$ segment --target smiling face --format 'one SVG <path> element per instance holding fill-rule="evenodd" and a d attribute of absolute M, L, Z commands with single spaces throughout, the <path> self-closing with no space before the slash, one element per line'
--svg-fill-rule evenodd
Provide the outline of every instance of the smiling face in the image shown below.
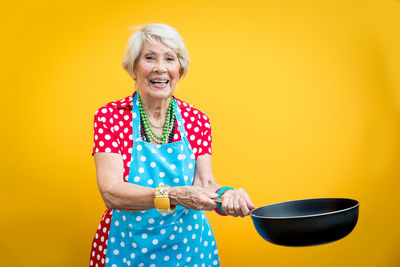
<path fill-rule="evenodd" d="M 177 54 L 170 48 L 160 43 L 156 44 L 146 42 L 143 47 L 142 52 L 136 62 L 133 73 L 139 93 L 144 98 L 158 100 L 165 100 L 169 98 L 176 89 L 177 83 L 179 81 L 180 73 L 180 65 Z"/>

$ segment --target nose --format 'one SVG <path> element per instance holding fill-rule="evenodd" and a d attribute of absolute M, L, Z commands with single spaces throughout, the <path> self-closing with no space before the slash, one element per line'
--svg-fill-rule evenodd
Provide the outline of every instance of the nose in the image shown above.
<path fill-rule="evenodd" d="M 153 71 L 157 73 L 165 73 L 167 71 L 166 66 L 162 60 L 157 60 L 154 66 Z"/>

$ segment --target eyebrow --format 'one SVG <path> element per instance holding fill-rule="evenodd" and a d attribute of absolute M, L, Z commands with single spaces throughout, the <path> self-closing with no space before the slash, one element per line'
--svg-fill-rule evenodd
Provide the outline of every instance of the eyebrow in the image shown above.
<path fill-rule="evenodd" d="M 156 52 L 152 50 L 147 48 L 148 49 L 143 50 L 143 53 L 147 53 L 158 54 Z M 171 50 L 167 52 L 163 55 L 172 54 L 175 52 Z"/>

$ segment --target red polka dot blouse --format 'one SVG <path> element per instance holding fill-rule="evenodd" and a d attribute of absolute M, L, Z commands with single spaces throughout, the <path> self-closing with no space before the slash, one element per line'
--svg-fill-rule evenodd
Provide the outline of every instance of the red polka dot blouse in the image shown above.
<path fill-rule="evenodd" d="M 130 166 L 133 143 L 132 114 L 133 102 L 132 104 L 133 95 L 117 101 L 111 102 L 101 107 L 95 112 L 94 119 L 94 143 L 92 155 L 98 152 L 116 153 L 121 154 L 123 158 L 124 170 L 123 180 L 127 182 Z M 204 113 L 179 99 L 174 97 L 180 109 L 185 128 L 188 134 L 188 140 L 197 160 L 199 155 L 211 154 L 211 147 L 212 141 L 210 120 Z M 106 210 L 102 217 L 92 243 L 92 248 L 90 258 L 90 266 L 104 266 L 107 247 L 107 242 L 112 214 L 112 210 Z M 172 142 L 180 141 L 181 137 L 176 122 Z"/>

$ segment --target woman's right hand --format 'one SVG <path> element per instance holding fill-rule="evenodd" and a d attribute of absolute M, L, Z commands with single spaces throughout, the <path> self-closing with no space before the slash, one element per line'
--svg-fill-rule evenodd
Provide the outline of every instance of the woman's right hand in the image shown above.
<path fill-rule="evenodd" d="M 196 210 L 206 210 L 210 211 L 217 207 L 217 204 L 211 198 L 217 198 L 218 194 L 208 191 L 202 187 L 198 186 L 179 186 L 177 187 L 171 187 L 169 191 L 169 197 L 171 201 L 171 206 L 179 205 L 188 208 Z"/>

